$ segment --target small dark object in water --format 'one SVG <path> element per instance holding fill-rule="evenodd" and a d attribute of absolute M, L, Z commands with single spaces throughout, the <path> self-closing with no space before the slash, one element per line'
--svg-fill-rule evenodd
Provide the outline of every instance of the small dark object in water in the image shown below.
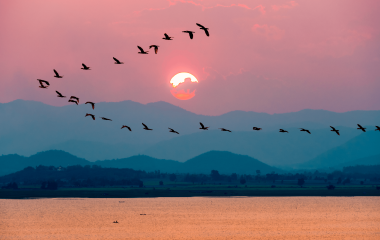
<path fill-rule="evenodd" d="M 142 215 L 147 215 L 145 214 L 139 214 Z"/>
<path fill-rule="evenodd" d="M 113 223 L 118 223 L 118 221 L 114 221 Z"/>

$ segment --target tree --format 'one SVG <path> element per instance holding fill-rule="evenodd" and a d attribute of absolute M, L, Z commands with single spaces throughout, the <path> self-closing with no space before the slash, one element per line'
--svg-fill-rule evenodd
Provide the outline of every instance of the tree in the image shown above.
<path fill-rule="evenodd" d="M 163 185 L 163 181 L 159 181 L 159 185 L 162 186 Z"/>
<path fill-rule="evenodd" d="M 221 177 L 218 171 L 216 170 L 212 170 L 210 175 L 213 181 L 214 180 L 215 181 L 220 180 Z"/>
<path fill-rule="evenodd" d="M 231 175 L 231 179 L 232 181 L 236 181 L 237 179 L 237 174 L 236 173 L 232 173 Z"/>
<path fill-rule="evenodd" d="M 364 181 L 360 181 L 360 184 L 363 185 L 364 183 Z"/>
<path fill-rule="evenodd" d="M 297 184 L 302 188 L 305 182 L 306 181 L 302 178 L 300 178 L 299 180 L 298 178 L 298 183 Z"/>
<path fill-rule="evenodd" d="M 247 183 L 246 182 L 246 181 L 242 176 L 240 179 L 240 183 L 243 184 Z"/>
<path fill-rule="evenodd" d="M 170 182 L 171 181 L 175 181 L 177 179 L 176 174 L 172 173 L 174 174 L 170 174 L 169 177 Z"/>
<path fill-rule="evenodd" d="M 350 183 L 350 178 L 346 178 L 342 183 L 343 183 L 344 186 L 346 183 Z"/>
<path fill-rule="evenodd" d="M 339 176 L 337 183 L 338 184 L 340 184 L 342 182 L 342 178 L 340 177 Z"/>

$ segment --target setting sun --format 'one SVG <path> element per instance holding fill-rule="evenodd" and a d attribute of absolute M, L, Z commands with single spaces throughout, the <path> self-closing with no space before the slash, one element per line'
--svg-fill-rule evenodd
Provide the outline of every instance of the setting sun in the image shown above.
<path fill-rule="evenodd" d="M 177 74 L 172 78 L 170 82 L 173 88 L 171 91 L 172 95 L 178 99 L 183 100 L 187 100 L 193 98 L 195 95 L 195 89 L 193 90 L 189 88 L 195 88 L 190 85 L 187 85 L 193 83 L 198 83 L 198 81 L 195 76 L 189 73 L 185 72 L 182 72 Z M 179 86 L 181 86 L 181 89 L 179 89 Z"/>

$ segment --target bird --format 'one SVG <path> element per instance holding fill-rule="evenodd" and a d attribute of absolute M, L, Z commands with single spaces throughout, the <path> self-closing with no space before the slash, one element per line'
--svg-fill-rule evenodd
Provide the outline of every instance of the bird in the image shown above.
<path fill-rule="evenodd" d="M 200 27 L 200 29 L 204 30 L 206 35 L 209 37 L 209 35 L 208 28 L 206 28 L 202 25 L 198 23 L 195 24 Z"/>
<path fill-rule="evenodd" d="M 378 126 L 375 127 L 378 128 L 374 130 L 376 131 L 380 131 L 380 127 Z"/>
<path fill-rule="evenodd" d="M 124 63 L 119 61 L 119 60 L 114 57 L 113 58 L 115 62 L 115 64 L 124 64 Z"/>
<path fill-rule="evenodd" d="M 289 132 L 283 129 L 281 129 L 278 131 L 284 133 L 284 132 L 288 133 Z"/>
<path fill-rule="evenodd" d="M 100 118 L 104 120 L 112 121 L 113 120 L 103 117 Z"/>
<path fill-rule="evenodd" d="M 91 116 L 93 120 L 95 120 L 95 116 L 92 114 L 87 113 L 85 116 L 85 117 L 90 116 Z"/>
<path fill-rule="evenodd" d="M 181 32 L 188 33 L 191 40 L 192 38 L 193 40 L 193 33 L 194 33 L 196 32 L 188 31 L 183 31 Z"/>
<path fill-rule="evenodd" d="M 56 70 L 54 69 L 53 68 L 55 75 L 54 77 L 57 78 L 61 78 L 64 76 L 60 76 Z"/>
<path fill-rule="evenodd" d="M 165 33 L 164 32 L 165 37 L 162 39 L 167 40 L 174 40 L 172 38 L 174 37 L 170 37 Z"/>
<path fill-rule="evenodd" d="M 148 129 L 147 124 L 146 126 L 143 122 L 142 125 L 145 127 L 142 129 L 147 130 L 154 130 L 149 128 Z"/>
<path fill-rule="evenodd" d="M 83 62 L 82 64 L 83 68 L 80 69 L 87 70 L 91 70 L 89 66 L 88 68 Z"/>
<path fill-rule="evenodd" d="M 260 131 L 258 130 L 262 130 L 262 128 L 254 127 L 253 126 L 253 130 Z"/>
<path fill-rule="evenodd" d="M 95 103 L 93 102 L 89 102 L 89 101 L 84 104 L 91 104 L 92 105 L 92 109 L 94 109 L 95 105 Z"/>
<path fill-rule="evenodd" d="M 357 124 L 359 128 L 356 128 L 362 130 L 363 132 L 367 132 L 366 131 L 365 129 L 367 128 L 363 128 L 360 124 Z"/>
<path fill-rule="evenodd" d="M 299 131 L 304 131 L 310 134 L 311 134 L 309 130 L 303 128 L 299 128 L 302 129 Z"/>
<path fill-rule="evenodd" d="M 224 131 L 231 132 L 230 130 L 223 128 L 218 128 L 222 130 L 220 131 Z"/>
<path fill-rule="evenodd" d="M 155 52 L 156 55 L 158 51 L 158 47 L 160 46 L 155 45 L 151 45 L 149 48 L 149 49 L 153 47 Z"/>
<path fill-rule="evenodd" d="M 329 131 L 333 131 L 337 133 L 337 135 L 339 135 L 340 137 L 339 130 L 337 130 L 333 127 L 331 126 L 329 126 L 333 129 Z"/>
<path fill-rule="evenodd" d="M 71 95 L 70 100 L 74 100 L 73 99 L 77 101 L 78 105 L 79 103 L 79 98 L 75 97 L 76 96 L 72 96 Z"/>
<path fill-rule="evenodd" d="M 121 128 L 121 129 L 126 128 L 130 131 L 132 131 L 130 127 L 125 125 L 124 124 Z"/>
<path fill-rule="evenodd" d="M 179 133 L 171 128 L 167 128 L 171 130 L 168 132 L 171 132 L 179 134 Z"/>
<path fill-rule="evenodd" d="M 203 123 L 200 122 L 201 128 L 198 128 L 204 130 L 208 130 L 209 127 L 204 127 Z"/>
<path fill-rule="evenodd" d="M 46 88 L 50 85 L 48 81 L 39 79 L 36 80 L 38 80 L 40 84 L 39 88 Z M 45 83 L 46 85 L 47 86 L 44 85 Z"/>
<path fill-rule="evenodd" d="M 69 101 L 68 99 L 68 102 L 72 102 L 77 104 L 78 106 L 78 102 L 74 100 L 70 99 Z"/>
<path fill-rule="evenodd" d="M 140 47 L 140 46 L 136 46 L 139 48 L 140 52 L 137 53 L 142 54 L 148 54 L 149 51 L 144 51 L 143 48 Z"/>
<path fill-rule="evenodd" d="M 58 93 L 57 97 L 64 98 L 66 98 L 66 96 L 63 96 L 60 92 L 56 91 L 57 95 Z"/>

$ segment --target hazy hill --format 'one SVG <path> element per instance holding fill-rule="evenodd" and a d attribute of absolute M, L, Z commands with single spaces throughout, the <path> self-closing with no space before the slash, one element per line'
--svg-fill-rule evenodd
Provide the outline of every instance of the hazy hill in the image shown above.
<path fill-rule="evenodd" d="M 12 102 L 0 104 L 0 154 L 17 154 L 27 156 L 43 151 L 54 149 L 64 150 L 91 161 L 118 158 L 124 158 L 141 153 L 145 153 L 145 149 L 150 148 L 146 152 L 154 157 L 160 155 L 159 151 L 153 153 L 154 145 L 164 141 L 177 139 L 179 135 L 168 132 L 168 126 L 180 132 L 180 136 L 191 134 L 200 133 L 199 126 L 200 121 L 211 127 L 210 130 L 224 127 L 237 132 L 245 131 L 251 133 L 253 126 L 263 127 L 263 132 L 270 132 L 282 128 L 293 128 L 304 127 L 312 130 L 321 129 L 327 129 L 329 125 L 356 128 L 356 122 L 373 129 L 380 119 L 380 111 L 355 111 L 343 113 L 338 113 L 321 110 L 304 110 L 297 112 L 281 114 L 273 114 L 238 111 L 229 112 L 220 116 L 207 116 L 195 114 L 165 102 L 142 104 L 131 101 L 97 103 L 94 111 L 89 105 L 82 104 L 78 106 L 74 104 L 62 107 L 56 107 L 33 101 L 16 100 Z M 211 148 L 207 148 L 194 154 L 188 154 L 183 158 L 178 150 L 173 152 L 180 158 L 164 157 L 159 158 L 163 158 L 183 161 L 200 154 L 212 150 L 227 150 L 256 157 L 263 161 L 262 157 L 247 151 L 238 151 L 228 148 L 216 148 L 212 144 L 216 139 L 209 139 Z M 317 155 L 335 145 L 323 144 L 329 142 L 328 138 L 321 138 L 314 142 L 318 147 L 314 149 L 308 147 L 312 156 Z M 264 139 L 265 145 L 258 140 L 264 150 L 281 153 L 290 151 L 282 148 L 283 144 L 276 145 Z M 304 154 L 295 161 L 287 158 L 276 159 L 277 162 L 300 162 Z M 239 135 L 232 135 L 231 143 L 242 142 Z M 154 131 L 143 131 L 141 123 L 146 123 Z M 93 113 L 96 117 L 95 122 L 89 117 L 84 117 L 86 113 Z M 120 128 L 124 123 L 132 128 L 132 132 Z M 112 118 L 113 122 L 100 120 L 100 117 Z M 187 149 L 184 151 L 193 151 L 196 149 Z M 269 161 L 265 160 L 268 164 L 274 162 Z M 346 134 L 352 137 L 357 133 L 352 135 Z M 285 154 L 280 156 L 290 156 Z M 298 154 L 298 150 L 294 154 Z"/>
<path fill-rule="evenodd" d="M 286 128 L 290 133 L 279 133 L 278 130 L 274 131 L 264 131 L 236 132 L 206 131 L 178 137 L 174 139 L 163 141 L 147 149 L 144 154 L 155 158 L 166 159 L 171 159 L 180 161 L 184 161 L 209 151 L 215 150 L 220 151 L 228 151 L 234 153 L 247 155 L 256 158 L 265 163 L 271 165 L 286 165 L 304 162 L 312 159 L 330 149 L 341 145 L 361 133 L 358 130 L 344 127 L 339 127 L 342 133 L 340 137 L 328 129 L 318 129 L 312 130 L 310 135 L 304 132 L 300 132 L 298 128 Z"/>
<path fill-rule="evenodd" d="M 361 158 L 350 162 L 340 164 L 339 167 L 355 166 L 358 165 L 380 165 L 380 154 L 378 154 L 373 156 Z"/>
<path fill-rule="evenodd" d="M 369 132 L 363 133 L 356 137 L 337 147 L 331 149 L 309 161 L 299 165 L 299 167 L 304 168 L 312 168 L 331 167 L 340 166 L 348 164 L 351 165 L 355 160 L 360 161 L 358 159 L 366 157 L 370 157 L 375 155 L 380 154 L 380 132 L 370 131 Z M 359 165 L 363 165 L 365 163 L 358 163 Z"/>

